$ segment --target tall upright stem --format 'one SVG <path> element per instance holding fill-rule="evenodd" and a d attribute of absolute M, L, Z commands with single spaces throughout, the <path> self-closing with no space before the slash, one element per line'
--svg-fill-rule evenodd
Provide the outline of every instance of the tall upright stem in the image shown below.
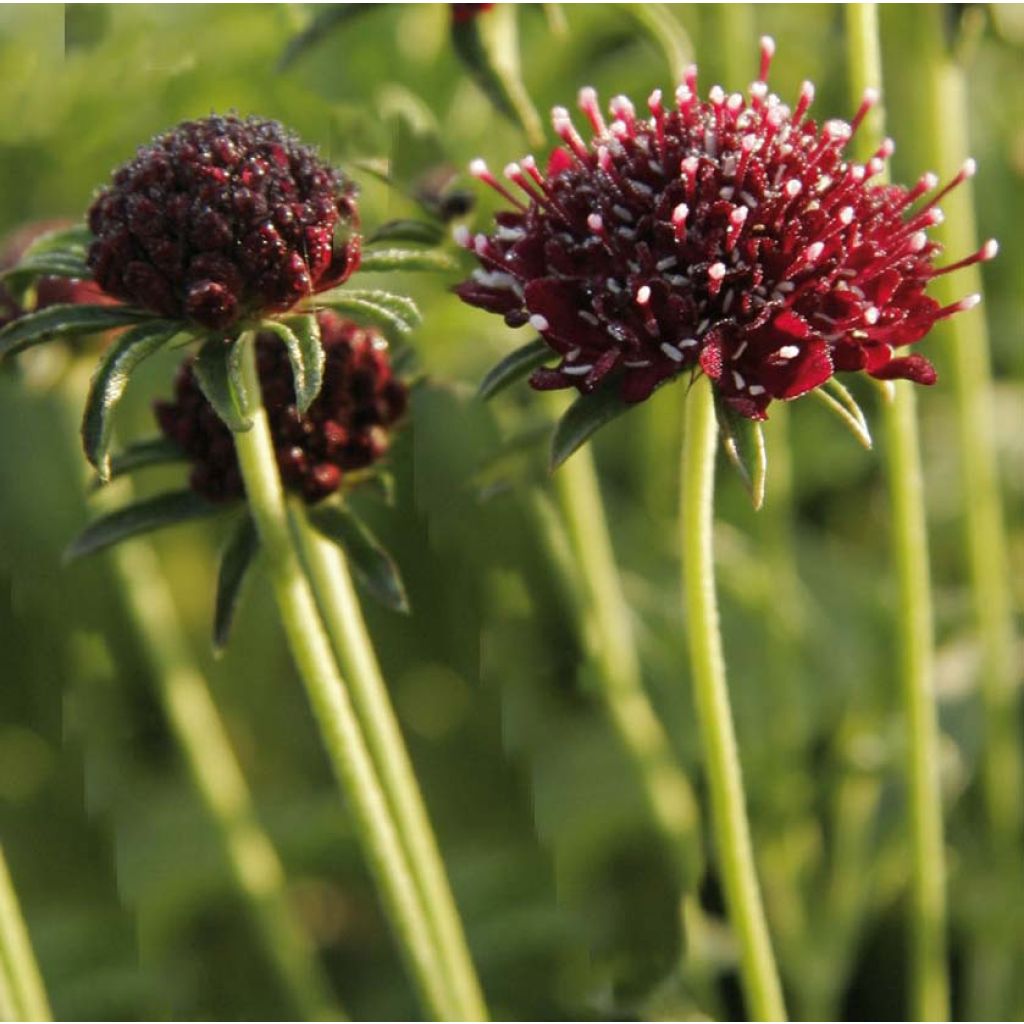
<path fill-rule="evenodd" d="M 756 874 L 739 759 L 726 682 L 713 569 L 713 502 L 717 430 L 711 385 L 703 376 L 693 384 L 686 401 L 682 467 L 681 517 L 684 597 L 694 694 L 703 748 L 718 858 L 727 905 L 740 950 L 741 975 L 750 1018 L 763 1021 L 785 1020 L 785 1009 Z"/>
<path fill-rule="evenodd" d="M 429 919 L 446 975 L 456 998 L 461 1020 L 485 1020 L 486 1009 L 455 902 L 422 796 L 361 611 L 346 560 L 339 547 L 316 532 L 301 513 L 294 517 L 303 556 L 327 630 L 350 690 L 351 696 Z"/>
<path fill-rule="evenodd" d="M 12 1013 L 9 1019 L 43 1021 L 52 1020 L 52 1014 L 26 925 L 22 916 L 2 846 L 0 846 L 0 1001 L 7 1003 Z"/>
<path fill-rule="evenodd" d="M 927 533 L 915 394 L 911 383 L 896 382 L 891 400 L 884 405 L 886 457 L 893 550 L 898 588 L 899 674 L 905 721 L 905 770 L 908 800 L 911 856 L 911 996 L 915 1020 L 946 1020 L 949 1013 L 949 990 L 947 978 L 945 864 L 938 752 L 939 729 L 934 687 L 933 622 L 931 601 Z M 882 75 L 876 5 L 851 3 L 846 7 L 851 84 L 855 106 L 866 87 L 881 89 Z M 881 140 L 883 118 L 879 109 L 874 120 L 862 126 L 862 147 L 871 151 Z"/>
<path fill-rule="evenodd" d="M 154 547 L 142 537 L 113 547 L 108 555 L 125 609 L 137 630 L 140 649 L 148 661 L 151 677 L 171 730 L 197 791 L 210 816 L 240 896 L 250 912 L 264 948 L 293 1007 L 307 1020 L 338 1020 L 341 1012 L 327 982 L 312 942 L 289 902 L 284 871 L 274 846 L 258 820 L 253 801 L 227 731 L 205 679 L 196 664 Z M 83 372 L 70 374 L 66 403 L 71 437 L 75 437 L 88 379 Z M 100 490 L 93 503 L 105 509 L 114 505 L 111 490 Z"/>
<path fill-rule="evenodd" d="M 249 431 L 233 435 L 249 505 L 259 535 L 286 636 L 334 772 L 348 804 L 357 833 L 406 962 L 428 1014 L 437 1019 L 452 1019 L 457 1013 L 447 987 L 430 927 L 378 778 L 292 538 L 268 420 L 262 404 L 252 335 L 243 340 L 243 377 L 255 424 Z"/>

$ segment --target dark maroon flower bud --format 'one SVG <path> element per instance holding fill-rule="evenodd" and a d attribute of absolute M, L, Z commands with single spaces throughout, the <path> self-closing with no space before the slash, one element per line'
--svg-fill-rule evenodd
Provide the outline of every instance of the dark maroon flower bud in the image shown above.
<path fill-rule="evenodd" d="M 327 497 L 343 485 L 347 473 L 368 468 L 387 453 L 391 432 L 404 415 L 407 405 L 407 385 L 393 377 L 386 340 L 375 329 L 360 327 L 327 310 L 317 314 L 326 358 L 321 392 L 305 415 L 300 415 L 295 404 L 292 370 L 285 348 L 275 336 L 262 333 L 257 340 L 257 366 L 284 487 L 312 503 Z M 190 481 L 193 489 L 214 502 L 242 497 L 244 491 L 231 434 L 201 393 L 188 360 L 177 376 L 174 401 L 156 403 L 156 417 L 164 435 L 179 445 L 193 463 Z"/>
<path fill-rule="evenodd" d="M 472 173 L 495 189 L 514 207 L 498 214 L 496 232 L 459 237 L 483 265 L 456 291 L 464 301 L 501 315 L 510 326 L 531 325 L 560 358 L 556 366 L 536 371 L 530 381 L 536 389 L 575 387 L 586 394 L 613 375 L 625 401 L 640 402 L 665 381 L 703 371 L 729 405 L 746 417 L 764 420 L 770 399 L 792 399 L 826 382 L 837 371 L 864 371 L 876 378 L 934 383 L 934 369 L 922 355 L 893 358 L 893 349 L 919 341 L 936 321 L 977 304 L 978 295 L 942 308 L 924 292 L 932 277 L 996 255 L 995 241 L 953 266 L 934 267 L 940 248 L 925 232 L 942 218 L 936 202 L 975 171 L 972 160 L 937 195 L 935 177 L 927 174 L 912 188 L 872 183 L 894 148 L 888 140 L 865 165 L 846 157 L 844 149 L 878 96 L 868 92 L 851 123 L 808 119 L 814 88 L 807 82 L 791 110 L 765 84 L 775 44 L 762 40 L 760 74 L 746 97 L 713 87 L 706 102 L 697 98 L 697 68 L 690 68 L 669 106 L 657 90 L 648 99 L 650 118 L 640 118 L 626 97 L 613 98 L 606 124 L 593 89 L 582 89 L 579 102 L 595 137 L 586 144 L 564 109 L 555 108 L 552 121 L 565 146 L 554 150 L 545 174 L 531 157 L 504 169 L 521 196 L 502 185 L 481 160 L 473 162 Z"/>
<path fill-rule="evenodd" d="M 96 237 L 89 251 L 89 265 L 100 285 L 112 295 L 165 317 L 184 317 L 204 327 L 223 331 L 242 318 L 284 311 L 309 295 L 341 283 L 358 267 L 359 249 L 354 187 L 274 121 L 214 116 L 181 125 L 138 150 L 136 157 L 113 175 L 113 183 L 98 194 L 89 212 L 89 225 Z"/>
<path fill-rule="evenodd" d="M 450 3 L 452 19 L 455 23 L 463 23 L 471 20 L 494 7 L 494 3 Z"/>

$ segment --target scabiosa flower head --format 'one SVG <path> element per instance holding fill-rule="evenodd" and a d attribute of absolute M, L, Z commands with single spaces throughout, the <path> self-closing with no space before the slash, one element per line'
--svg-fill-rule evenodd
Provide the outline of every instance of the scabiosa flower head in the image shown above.
<path fill-rule="evenodd" d="M 183 317 L 209 329 L 224 329 L 246 316 L 284 311 L 310 294 L 341 283 L 357 268 L 359 253 L 358 234 L 336 239 L 336 232 L 356 226 L 354 187 L 274 121 L 215 116 L 182 124 L 139 149 L 135 158 L 115 172 L 112 184 L 98 194 L 89 212 L 89 225 L 95 236 L 87 260 L 100 286 L 110 294 L 162 316 Z"/>
<path fill-rule="evenodd" d="M 390 433 L 406 411 L 408 387 L 393 376 L 386 339 L 376 330 L 359 326 L 327 310 L 317 314 L 325 356 L 322 391 L 304 416 L 296 408 L 291 367 L 285 350 L 275 336 L 262 333 L 257 339 L 257 368 L 284 486 L 312 504 L 339 490 L 347 473 L 367 469 L 388 451 Z M 156 417 L 165 436 L 179 445 L 194 463 L 190 480 L 193 489 L 214 502 L 242 497 L 244 490 L 230 430 L 217 415 L 198 387 L 189 359 L 178 373 L 174 401 L 156 403 Z"/>
<path fill-rule="evenodd" d="M 521 195 L 512 193 L 478 160 L 471 172 L 494 188 L 515 208 L 498 214 L 495 233 L 459 237 L 483 266 L 456 290 L 464 301 L 502 315 L 510 326 L 531 325 L 560 358 L 556 366 L 540 369 L 530 379 L 536 389 L 575 387 L 586 394 L 614 374 L 623 400 L 635 403 L 683 372 L 705 372 L 727 404 L 745 417 L 764 420 L 770 399 L 792 399 L 824 383 L 837 371 L 864 371 L 877 378 L 934 383 L 934 367 L 920 354 L 894 356 L 894 349 L 920 340 L 937 320 L 976 304 L 977 295 L 943 308 L 924 293 L 931 277 L 996 254 L 994 241 L 962 262 L 938 270 L 933 262 L 940 248 L 925 232 L 942 218 L 936 202 L 974 171 L 970 161 L 946 188 L 933 195 L 938 181 L 927 174 L 910 189 L 875 182 L 894 146 L 888 140 L 865 165 L 851 160 L 843 151 L 878 96 L 868 92 L 851 123 L 831 119 L 819 125 L 807 116 L 814 88 L 806 82 L 791 110 L 765 84 L 775 44 L 763 39 L 760 74 L 745 97 L 713 86 L 706 101 L 698 99 L 696 67 L 689 69 L 670 104 L 656 90 L 648 100 L 650 118 L 640 117 L 626 96 L 613 98 L 607 123 L 592 89 L 582 89 L 578 102 L 595 135 L 586 143 L 563 108 L 553 110 L 554 129 L 565 145 L 553 151 L 545 174 L 530 157 L 504 170 Z"/>

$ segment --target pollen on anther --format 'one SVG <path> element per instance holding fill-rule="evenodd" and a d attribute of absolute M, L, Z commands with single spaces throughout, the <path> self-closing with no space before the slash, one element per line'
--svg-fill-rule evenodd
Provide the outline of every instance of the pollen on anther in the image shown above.
<path fill-rule="evenodd" d="M 649 286 L 643 285 L 637 290 L 636 299 L 637 304 L 642 306 L 649 303 L 651 296 L 651 290 Z"/>
<path fill-rule="evenodd" d="M 529 318 L 529 323 L 532 328 L 539 332 L 543 332 L 549 329 L 549 322 L 545 317 L 539 314 L 532 314 Z"/>

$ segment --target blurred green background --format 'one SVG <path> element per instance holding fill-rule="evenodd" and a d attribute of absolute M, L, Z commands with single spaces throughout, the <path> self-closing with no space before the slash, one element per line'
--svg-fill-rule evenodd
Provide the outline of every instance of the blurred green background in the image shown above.
<path fill-rule="evenodd" d="M 435 823 L 495 1017 L 529 1019 L 735 1016 L 741 1009 L 714 871 L 701 887 L 702 934 L 681 929 L 674 859 L 659 838 L 589 678 L 585 648 L 552 557 L 529 512 L 531 488 L 548 494 L 543 443 L 493 466 L 504 440 L 553 417 L 553 407 L 522 386 L 485 409 L 473 396 L 483 371 L 523 338 L 448 293 L 454 277 L 400 281 L 426 314 L 413 346 L 426 378 L 392 459 L 399 486 L 396 506 L 360 505 L 402 565 L 414 612 L 408 619 L 367 604 L 367 616 Z M 33 372 L 0 380 L 0 832 L 58 1019 L 277 1018 L 293 1014 L 267 966 L 154 697 L 144 658 L 103 558 L 64 570 L 60 551 L 88 517 L 73 417 L 44 358 Z M 719 489 L 718 559 L 727 656 L 760 869 L 792 1011 L 799 1016 L 905 1017 L 905 845 L 886 506 L 880 452 L 864 452 L 816 402 L 793 405 L 760 517 L 724 466 Z M 97 185 L 144 140 L 184 118 L 231 110 L 279 118 L 340 164 L 395 154 L 413 134 L 416 155 L 462 167 L 479 154 L 498 167 L 528 151 L 520 130 L 497 117 L 450 50 L 447 5 L 375 7 L 334 28 L 280 73 L 283 49 L 315 14 L 300 5 L 2 5 L 0 17 L 0 230 L 41 218 L 80 216 Z M 207 643 L 220 530 L 217 523 L 170 530 L 158 538 L 164 567 L 290 881 L 290 892 L 349 1011 L 356 1017 L 401 1018 L 417 1012 L 333 785 L 263 581 L 252 581 L 227 655 L 214 662 Z M 987 860 L 978 795 L 978 652 L 970 610 L 959 479 L 945 337 L 938 330 L 922 349 L 939 364 L 940 385 L 919 394 L 931 524 L 949 859 L 955 1012 L 961 1019 L 1024 1015 L 1024 978 L 999 966 L 1024 962 L 1024 884 L 1020 864 Z M 941 11 L 964 44 L 981 237 L 999 236 L 1002 255 L 983 270 L 996 380 L 994 401 L 1018 611 L 1024 595 L 1024 22 L 1016 4 Z M 650 691 L 697 790 L 702 792 L 681 622 L 676 507 L 682 388 L 671 388 L 600 435 L 595 450 Z M 708 83 L 741 88 L 756 74 L 756 34 L 769 31 L 779 44 L 771 85 L 785 99 L 807 78 L 817 82 L 819 116 L 848 115 L 841 9 L 833 5 L 672 6 Z M 540 5 L 518 8 L 524 79 L 539 109 L 572 102 L 581 84 L 642 99 L 673 82 L 662 52 L 618 5 L 567 5 L 565 34 Z M 929 163 L 906 137 L 921 137 L 919 44 L 928 7 L 883 8 L 889 131 L 897 141 L 896 179 L 914 179 Z M 119 422 L 121 439 L 151 434 L 150 401 L 168 393 L 176 356 L 163 354 L 134 379 Z M 416 212 L 413 204 L 359 171 L 364 225 Z M 141 479 L 144 493 L 182 484 L 172 468 Z M 875 412 L 872 389 L 857 394 Z"/>

